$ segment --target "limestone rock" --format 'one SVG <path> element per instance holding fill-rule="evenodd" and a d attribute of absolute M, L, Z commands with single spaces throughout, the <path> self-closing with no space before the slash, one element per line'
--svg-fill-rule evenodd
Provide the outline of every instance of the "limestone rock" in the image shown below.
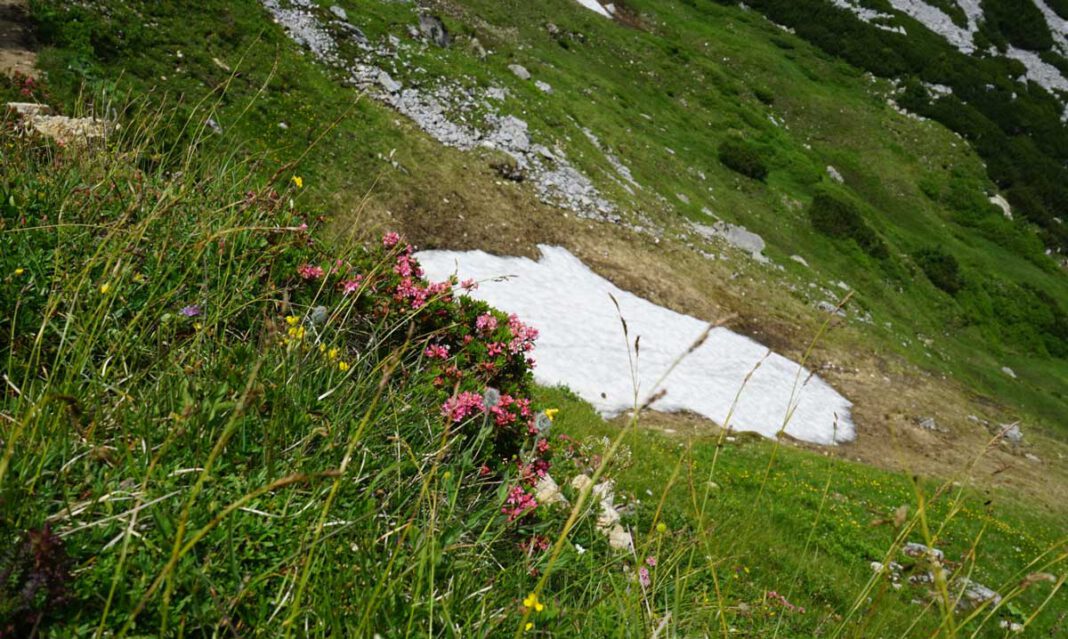
<path fill-rule="evenodd" d="M 555 481 L 550 475 L 546 474 L 537 482 L 535 489 L 535 498 L 539 504 L 547 505 L 559 503 L 566 505 L 569 503 L 562 493 L 559 487 Z"/>
<path fill-rule="evenodd" d="M 419 30 L 422 35 L 438 46 L 443 48 L 448 47 L 450 40 L 450 36 L 443 23 L 438 17 L 424 14 L 419 17 Z"/>
<path fill-rule="evenodd" d="M 517 64 L 508 65 L 508 69 L 517 77 L 522 80 L 529 80 L 531 77 L 530 72 L 526 68 L 521 65 Z"/>

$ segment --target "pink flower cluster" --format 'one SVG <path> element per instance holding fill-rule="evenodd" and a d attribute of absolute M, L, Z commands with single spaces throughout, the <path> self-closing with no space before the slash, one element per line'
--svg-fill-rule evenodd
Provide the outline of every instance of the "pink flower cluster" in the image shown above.
<path fill-rule="evenodd" d="M 797 606 L 788 601 L 785 596 L 781 595 L 776 591 L 769 591 L 767 594 L 767 598 L 778 603 L 791 612 L 796 612 L 802 614 L 806 613 L 804 607 Z"/>
<path fill-rule="evenodd" d="M 501 426 L 506 426 L 515 422 L 517 418 L 516 414 L 510 411 L 509 407 L 516 403 L 516 400 L 511 396 L 507 394 L 501 394 L 498 404 L 489 409 L 494 418 L 496 425 Z"/>
<path fill-rule="evenodd" d="M 515 314 L 511 314 L 508 320 L 510 329 L 513 335 L 513 339 L 509 345 L 509 351 L 514 354 L 521 352 L 527 352 L 533 349 L 535 340 L 538 338 L 539 334 L 538 330 L 523 323 Z"/>
<path fill-rule="evenodd" d="M 298 273 L 304 280 L 314 280 L 322 278 L 325 274 L 324 268 L 317 265 L 306 263 L 297 268 Z"/>
<path fill-rule="evenodd" d="M 364 279 L 362 275 L 358 274 L 347 280 L 341 281 L 341 288 L 344 295 L 349 295 L 357 290 Z"/>
<path fill-rule="evenodd" d="M 446 400 L 441 409 L 443 415 L 455 422 L 460 422 L 470 416 L 484 411 L 482 396 L 476 393 L 465 391 Z"/>
<path fill-rule="evenodd" d="M 487 312 L 477 317 L 475 325 L 478 332 L 484 335 L 488 335 L 497 329 L 498 325 L 497 319 L 492 314 Z"/>
<path fill-rule="evenodd" d="M 512 490 L 506 500 L 505 505 L 502 509 L 502 513 L 508 516 L 508 521 L 511 522 L 534 510 L 537 506 L 536 499 L 520 486 L 516 486 Z"/>
<path fill-rule="evenodd" d="M 388 232 L 383 235 L 382 242 L 383 246 L 388 249 L 395 247 L 399 243 L 401 239 L 399 234 L 395 232 Z"/>
<path fill-rule="evenodd" d="M 447 345 L 435 344 L 431 344 L 424 350 L 424 355 L 432 359 L 439 359 L 444 360 L 449 357 L 449 348 Z"/>

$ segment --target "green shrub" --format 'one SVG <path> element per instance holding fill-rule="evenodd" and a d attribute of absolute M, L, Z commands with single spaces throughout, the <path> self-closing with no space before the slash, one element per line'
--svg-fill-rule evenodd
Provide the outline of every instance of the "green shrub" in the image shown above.
<path fill-rule="evenodd" d="M 808 211 L 810 220 L 817 231 L 832 238 L 853 240 L 863 251 L 876 258 L 883 259 L 890 255 L 885 244 L 875 231 L 869 226 L 854 203 L 846 199 L 824 192 L 816 195 Z"/>
<path fill-rule="evenodd" d="M 1044 16 L 1031 0 L 984 0 L 983 4 L 986 28 L 999 32 L 1009 43 L 1022 48 L 1037 51 L 1047 50 L 1053 46 L 1053 40 Z"/>
<path fill-rule="evenodd" d="M 719 148 L 718 157 L 723 164 L 732 170 L 755 180 L 763 181 L 768 174 L 768 170 L 758 150 L 751 144 L 738 139 L 730 139 L 723 142 Z"/>
<path fill-rule="evenodd" d="M 914 257 L 918 265 L 934 286 L 954 296 L 964 285 L 958 262 L 954 256 L 946 252 L 940 247 L 928 247 L 917 252 Z"/>

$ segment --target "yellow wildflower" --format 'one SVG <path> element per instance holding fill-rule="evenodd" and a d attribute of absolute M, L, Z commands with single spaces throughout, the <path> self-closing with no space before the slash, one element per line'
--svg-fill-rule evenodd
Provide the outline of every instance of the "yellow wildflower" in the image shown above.
<path fill-rule="evenodd" d="M 295 326 L 299 323 L 300 319 L 298 316 L 290 315 L 285 318 L 286 323 L 290 326 Z"/>
<path fill-rule="evenodd" d="M 525 626 L 525 631 L 529 631 L 534 627 L 534 623 L 532 622 L 527 622 Z"/>
<path fill-rule="evenodd" d="M 345 372 L 349 370 L 350 366 L 347 362 L 341 360 L 338 364 L 338 368 L 341 372 Z"/>
<path fill-rule="evenodd" d="M 544 409 L 544 414 L 552 421 L 554 420 L 556 415 L 560 410 L 556 408 L 550 408 L 545 410 Z"/>
<path fill-rule="evenodd" d="M 99 290 L 100 294 L 104 295 L 108 294 L 111 288 L 110 284 L 108 283 L 103 283 L 99 288 Z"/>
<path fill-rule="evenodd" d="M 661 533 L 662 534 L 666 532 L 667 532 L 667 527 L 665 523 L 663 522 L 659 522 L 656 527 L 657 532 Z"/>
<path fill-rule="evenodd" d="M 202 324 L 199 322 L 195 322 L 193 325 L 194 329 L 197 331 L 201 330 L 202 328 Z"/>
<path fill-rule="evenodd" d="M 327 354 L 328 359 L 332 361 L 338 358 L 340 352 L 338 348 L 334 347 L 335 348 L 330 348 Z"/>
<path fill-rule="evenodd" d="M 321 353 L 325 353 L 326 349 L 326 345 L 322 343 L 320 343 L 319 346 L 319 352 Z"/>
<path fill-rule="evenodd" d="M 299 176 L 293 176 L 292 178 L 292 182 L 296 185 L 298 189 L 303 187 L 303 181 L 301 177 Z"/>
<path fill-rule="evenodd" d="M 305 328 L 302 326 L 291 326 L 287 331 L 288 336 L 293 340 L 297 341 L 302 340 L 305 334 Z"/>
<path fill-rule="evenodd" d="M 544 605 L 538 599 L 537 594 L 532 592 L 523 601 L 524 607 L 531 609 L 537 612 L 542 612 L 544 609 Z"/>
<path fill-rule="evenodd" d="M 21 268 L 16 268 L 14 271 L 14 275 L 17 276 L 22 276 L 25 271 L 25 269 Z"/>

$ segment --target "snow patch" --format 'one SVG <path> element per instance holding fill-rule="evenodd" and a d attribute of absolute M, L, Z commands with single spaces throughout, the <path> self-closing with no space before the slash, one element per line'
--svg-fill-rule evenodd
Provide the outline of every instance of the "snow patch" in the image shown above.
<path fill-rule="evenodd" d="M 609 295 L 616 297 L 632 341 L 641 335 L 637 361 L 638 401 L 643 402 L 658 389 L 652 388 L 677 359 L 685 353 L 706 328 L 706 322 L 664 308 L 618 288 L 589 269 L 565 248 L 541 245 L 541 260 L 495 256 L 482 252 L 425 251 L 416 254 L 430 279 L 441 280 L 456 272 L 461 279 L 473 278 L 481 282 L 474 296 L 523 319 L 542 332 L 536 350 L 535 379 L 542 384 L 565 384 L 608 417 L 633 408 L 635 396 L 620 318 Z M 853 440 L 855 431 L 851 418 L 851 403 L 813 373 L 751 339 L 721 327 L 713 329 L 704 344 L 686 357 L 662 384 L 668 393 L 653 406 L 659 411 L 692 411 L 723 425 L 730 418 L 730 428 L 774 437 L 782 428 L 785 417 L 791 415 L 784 432 L 795 438 L 823 445 Z M 737 407 L 730 411 L 740 389 Z"/>
<path fill-rule="evenodd" d="M 608 10 L 596 0 L 577 0 L 578 3 L 583 6 L 605 17 L 611 18 L 612 17 Z"/>

